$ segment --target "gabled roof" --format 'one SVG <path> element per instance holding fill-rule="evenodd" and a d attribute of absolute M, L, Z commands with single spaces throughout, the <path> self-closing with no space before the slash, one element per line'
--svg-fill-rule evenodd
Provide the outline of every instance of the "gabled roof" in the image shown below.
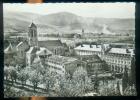
<path fill-rule="evenodd" d="M 53 53 L 47 49 L 43 47 L 39 47 L 41 48 L 35 53 L 38 55 L 48 55 Z"/>
<path fill-rule="evenodd" d="M 11 44 L 11 42 L 8 47 L 4 50 L 4 53 L 13 53 L 13 48 Z"/>

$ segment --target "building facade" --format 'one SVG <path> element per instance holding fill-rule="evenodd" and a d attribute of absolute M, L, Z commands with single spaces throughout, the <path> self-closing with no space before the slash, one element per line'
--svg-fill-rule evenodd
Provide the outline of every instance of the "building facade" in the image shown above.
<path fill-rule="evenodd" d="M 106 61 L 109 66 L 111 71 L 118 73 L 123 73 L 125 68 L 125 65 L 128 70 L 129 72 L 131 69 L 131 61 L 134 56 L 134 54 L 133 49 L 118 48 L 111 48 L 108 52 L 103 55 L 102 58 Z"/>
<path fill-rule="evenodd" d="M 78 55 L 82 56 L 85 55 L 97 55 L 102 59 L 100 60 L 105 61 L 110 68 L 110 71 L 118 73 L 123 73 L 124 71 L 125 65 L 130 72 L 132 56 L 133 58 L 135 54 L 134 53 L 134 49 L 130 48 L 124 48 L 112 47 L 108 44 L 95 45 L 87 44 L 83 44 L 78 46 L 73 50 L 75 50 L 75 54 Z"/>
<path fill-rule="evenodd" d="M 75 48 L 74 48 L 76 56 L 77 55 L 82 55 L 80 56 L 85 55 L 97 55 L 101 56 L 102 51 L 101 53 L 102 50 L 101 45 L 97 45 L 87 44 L 82 44 L 80 45 Z"/>
<path fill-rule="evenodd" d="M 69 73 L 72 77 L 72 75 L 74 71 L 77 67 L 78 63 L 78 59 L 70 57 L 66 57 L 57 55 L 53 55 L 49 57 L 45 60 L 45 63 L 46 67 L 49 67 L 51 71 L 55 72 L 61 75 L 66 75 L 64 74 Z"/>

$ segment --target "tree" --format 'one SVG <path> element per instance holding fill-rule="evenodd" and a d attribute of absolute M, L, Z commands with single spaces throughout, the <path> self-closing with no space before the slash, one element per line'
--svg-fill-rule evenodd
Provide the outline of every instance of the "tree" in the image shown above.
<path fill-rule="evenodd" d="M 45 88 L 48 93 L 49 96 L 50 83 L 51 79 L 50 74 L 48 71 L 42 78 L 42 82 Z"/>
<path fill-rule="evenodd" d="M 76 93 L 76 94 L 81 95 L 85 93 L 85 92 L 89 87 L 88 86 L 90 85 L 91 81 L 88 77 L 87 72 L 83 67 L 78 67 L 75 71 L 73 75 L 73 85 L 74 83 L 73 87 L 74 85 L 73 89 L 74 89 Z M 75 90 L 76 88 L 78 90 Z"/>
<path fill-rule="evenodd" d="M 16 83 L 17 76 L 17 72 L 16 68 L 15 68 L 12 66 L 10 66 L 9 69 L 10 77 L 12 81 L 12 85 L 13 84 L 15 80 Z"/>
<path fill-rule="evenodd" d="M 18 79 L 21 81 L 22 85 L 23 88 L 25 83 L 26 85 L 26 82 L 29 78 L 29 73 L 25 70 L 27 69 L 24 69 L 20 71 L 18 75 Z"/>
<path fill-rule="evenodd" d="M 82 89 L 81 84 L 78 84 L 77 82 L 77 84 L 73 82 L 76 82 L 70 79 L 65 79 L 64 77 L 62 81 L 61 79 L 60 86 L 60 90 L 58 94 L 58 96 L 68 97 L 75 96 L 82 96 L 83 92 Z"/>
<path fill-rule="evenodd" d="M 16 89 L 12 87 L 6 86 L 4 89 L 4 97 L 8 98 L 6 97 L 12 97 L 13 98 L 14 97 L 27 96 L 26 92 L 22 90 L 16 90 Z"/>
<path fill-rule="evenodd" d="M 126 96 L 136 96 L 136 89 L 134 85 L 132 86 L 128 86 L 124 91 L 123 95 Z"/>
<path fill-rule="evenodd" d="M 113 84 L 110 88 L 109 85 L 107 91 L 107 96 L 116 96 L 115 87 Z"/>
<path fill-rule="evenodd" d="M 129 85 L 132 86 L 136 84 L 136 80 L 135 77 L 136 79 L 135 75 L 136 77 L 135 68 L 136 68 L 135 65 L 135 57 L 132 57 L 131 64 L 131 68 L 129 80 Z"/>
<path fill-rule="evenodd" d="M 123 92 L 125 90 L 128 85 L 128 71 L 125 65 L 123 76 L 122 80 L 122 84 Z"/>
<path fill-rule="evenodd" d="M 87 71 L 82 67 L 78 67 L 75 71 L 73 75 L 73 79 L 78 80 L 76 81 L 81 80 L 85 81 L 85 77 L 87 77 Z"/>
<path fill-rule="evenodd" d="M 8 80 L 9 74 L 9 69 L 6 65 L 4 68 L 4 75 L 6 78 L 6 80 Z"/>
<path fill-rule="evenodd" d="M 40 62 L 34 62 L 32 65 L 32 69 L 38 71 L 36 72 L 42 75 L 44 75 L 46 72 L 45 68 L 43 66 Z"/>
<path fill-rule="evenodd" d="M 99 83 L 98 74 L 96 72 L 95 77 L 94 88 L 95 92 L 100 92 L 98 91 Z"/>
<path fill-rule="evenodd" d="M 39 75 L 36 71 L 32 71 L 31 73 L 30 71 L 30 78 L 29 79 L 32 84 L 33 84 L 34 91 L 35 93 L 35 90 L 40 82 L 40 73 Z"/>

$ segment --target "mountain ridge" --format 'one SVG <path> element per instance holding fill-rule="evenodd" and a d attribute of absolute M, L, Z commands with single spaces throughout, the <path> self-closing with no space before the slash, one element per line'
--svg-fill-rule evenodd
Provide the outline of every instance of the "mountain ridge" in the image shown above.
<path fill-rule="evenodd" d="M 27 28 L 28 28 L 27 24 L 30 24 L 32 21 L 32 19 L 34 23 L 38 25 L 38 32 L 47 34 L 52 33 L 59 33 L 57 32 L 64 33 L 77 32 L 81 32 L 82 29 L 85 29 L 85 31 L 90 32 L 99 32 L 99 33 L 103 30 L 104 26 L 105 25 L 106 25 L 108 30 L 110 31 L 127 30 L 135 30 L 135 19 L 131 18 L 133 19 L 126 18 L 128 19 L 114 18 L 100 18 L 96 17 L 96 18 L 78 16 L 78 15 L 68 12 L 61 12 L 49 14 L 43 15 L 35 14 L 27 12 L 22 13 L 14 12 L 4 11 L 4 29 L 5 31 L 9 29 L 12 30 L 12 28 L 13 28 L 19 31 L 22 30 L 23 32 L 27 32 Z"/>

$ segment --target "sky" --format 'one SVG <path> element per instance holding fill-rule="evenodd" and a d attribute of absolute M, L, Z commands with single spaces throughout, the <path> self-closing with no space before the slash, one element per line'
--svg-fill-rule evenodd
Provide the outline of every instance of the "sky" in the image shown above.
<path fill-rule="evenodd" d="M 13 11 L 26 12 L 30 12 L 45 15 L 54 13 L 63 12 L 68 12 L 73 13 L 80 16 L 87 17 L 96 17 L 113 18 L 135 18 L 135 3 L 131 2 L 127 3 L 126 2 L 122 3 L 116 2 L 118 3 L 45 3 L 31 4 L 23 3 L 25 4 L 18 3 L 20 4 L 14 3 L 5 3 L 3 6 L 4 11 L 8 11 L 6 10 Z"/>

